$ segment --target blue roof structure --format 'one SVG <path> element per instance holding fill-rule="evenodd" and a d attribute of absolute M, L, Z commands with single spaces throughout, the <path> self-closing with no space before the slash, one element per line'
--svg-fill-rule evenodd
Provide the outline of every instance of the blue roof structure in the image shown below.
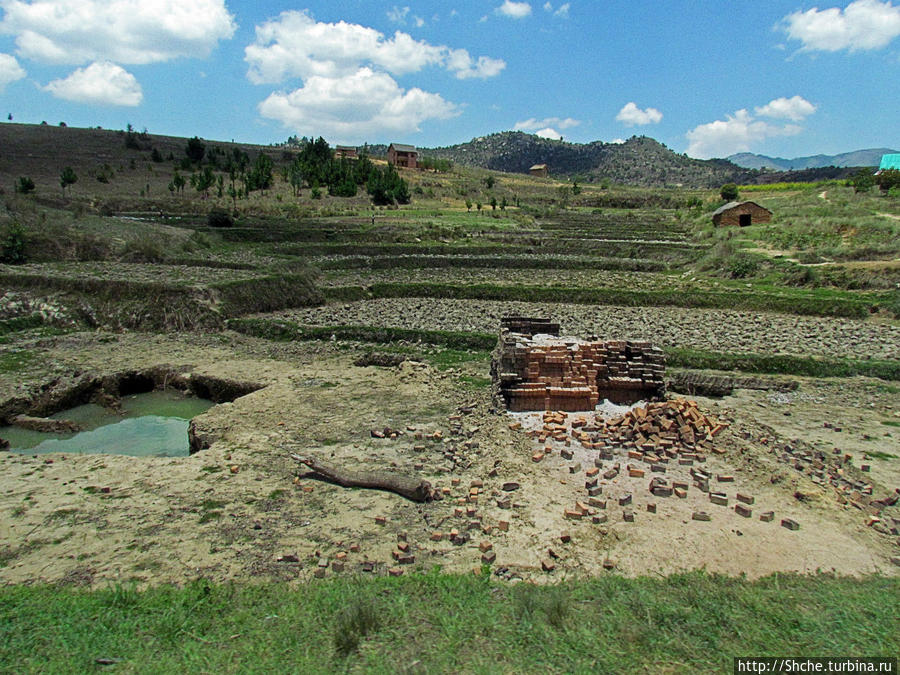
<path fill-rule="evenodd" d="M 893 169 L 900 170 L 900 154 L 883 154 L 879 167 L 879 171 L 882 170 Z"/>

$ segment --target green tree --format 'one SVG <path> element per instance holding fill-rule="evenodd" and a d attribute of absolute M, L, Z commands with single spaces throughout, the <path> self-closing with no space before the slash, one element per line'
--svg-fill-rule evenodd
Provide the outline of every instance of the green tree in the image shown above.
<path fill-rule="evenodd" d="M 182 193 L 184 189 L 186 182 L 185 178 L 176 170 L 174 173 L 173 178 L 170 184 L 170 191 L 176 191 Z"/>
<path fill-rule="evenodd" d="M 206 165 L 203 170 L 196 174 L 192 174 L 190 178 L 191 185 L 199 192 L 203 192 L 207 196 L 209 196 L 209 189 L 214 185 L 216 180 L 212 168 Z"/>
<path fill-rule="evenodd" d="M 728 201 L 734 201 L 738 199 L 739 193 L 737 185 L 733 183 L 728 183 L 723 185 L 720 189 L 720 195 L 723 200 Z"/>
<path fill-rule="evenodd" d="M 377 170 L 372 173 L 366 185 L 367 192 L 371 196 L 373 203 L 377 205 L 406 204 L 410 203 L 410 195 L 408 184 L 399 175 L 393 165 L 389 165 L 383 170 Z"/>
<path fill-rule="evenodd" d="M 189 140 L 185 149 L 185 152 L 189 161 L 197 165 L 201 163 L 206 152 L 206 145 L 196 136 Z"/>
<path fill-rule="evenodd" d="M 487 189 L 493 189 L 496 181 L 495 176 L 490 175 L 482 179 Z"/>
<path fill-rule="evenodd" d="M 264 153 L 260 153 L 257 157 L 253 167 L 247 177 L 247 188 L 249 191 L 258 190 L 266 190 L 270 188 L 274 181 L 274 174 L 273 163 L 270 157 Z"/>
<path fill-rule="evenodd" d="M 77 182 L 77 176 L 72 167 L 68 166 L 61 171 L 60 178 L 60 183 L 64 197 L 65 195 L 65 188 Z"/>

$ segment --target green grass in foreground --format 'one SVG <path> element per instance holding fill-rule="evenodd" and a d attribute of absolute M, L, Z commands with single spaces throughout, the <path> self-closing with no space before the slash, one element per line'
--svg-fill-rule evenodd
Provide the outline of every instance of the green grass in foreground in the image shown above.
<path fill-rule="evenodd" d="M 200 580 L 183 588 L 159 587 L 140 592 L 124 588 L 95 591 L 46 586 L 0 589 L 0 672 L 95 672 L 98 658 L 113 660 L 115 672 L 380 672 L 566 673 L 571 672 L 730 672 L 734 656 L 791 655 L 894 656 L 900 651 L 900 625 L 895 611 L 900 592 L 898 579 L 776 575 L 753 582 L 695 572 L 663 578 L 627 579 L 615 576 L 543 587 L 528 584 L 502 585 L 471 575 L 418 574 L 402 578 L 334 579 L 289 589 L 282 585 L 212 585 Z"/>
<path fill-rule="evenodd" d="M 900 361 L 832 359 L 803 356 L 719 353 L 693 349 L 665 348 L 668 367 L 691 369 L 737 371 L 756 374 L 777 374 L 816 377 L 843 377 L 864 376 L 900 382 Z M 266 319 L 232 319 L 227 322 L 228 328 L 246 334 L 273 340 L 325 340 L 336 339 L 375 343 L 388 343 L 396 341 L 422 342 L 454 349 L 488 351 L 496 347 L 497 337 L 489 334 L 470 332 L 427 330 L 363 326 L 311 326 L 294 324 L 286 321 Z"/>

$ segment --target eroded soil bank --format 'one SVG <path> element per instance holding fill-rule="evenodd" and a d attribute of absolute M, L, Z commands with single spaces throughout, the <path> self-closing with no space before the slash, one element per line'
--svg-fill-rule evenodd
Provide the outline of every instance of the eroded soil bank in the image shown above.
<path fill-rule="evenodd" d="M 595 457 L 582 449 L 569 461 L 557 451 L 534 463 L 535 441 L 511 426 L 512 417 L 491 412 L 487 362 L 478 361 L 447 372 L 410 360 L 393 367 L 352 365 L 364 349 L 338 343 L 275 344 L 235 334 L 173 336 L 83 333 L 18 343 L 14 348 L 41 355 L 16 372 L 0 374 L 1 398 L 32 397 L 88 373 L 96 377 L 175 364 L 199 377 L 258 384 L 261 388 L 216 406 L 193 421 L 205 448 L 186 458 L 136 458 L 120 456 L 0 455 L 0 581 L 7 584 L 45 581 L 100 586 L 116 582 L 184 582 L 200 575 L 217 580 L 281 579 L 302 582 L 316 575 L 374 573 L 440 566 L 445 570 L 468 571 L 495 555 L 491 568 L 499 577 L 548 580 L 613 571 L 635 576 L 698 568 L 753 577 L 779 571 L 897 574 L 898 537 L 890 532 L 899 507 L 887 507 L 877 523 L 826 485 L 818 485 L 783 458 L 782 447 L 853 455 L 846 467 L 849 476 L 873 484 L 873 499 L 890 495 L 899 484 L 897 389 L 876 380 L 804 380 L 791 392 L 741 390 L 721 400 L 697 398 L 702 410 L 731 424 L 716 440 L 723 453 L 710 455 L 704 470 L 735 477 L 725 486 L 730 507 L 710 504 L 708 495 L 691 486 L 685 499 L 655 497 L 647 491 L 649 478 L 632 478 L 625 472 L 599 483 L 607 500 L 606 523 L 566 519 L 564 511 L 585 496 L 585 475 Z M 318 455 L 332 464 L 422 475 L 445 494 L 443 500 L 419 505 L 391 493 L 346 489 L 307 477 L 287 455 L 291 449 Z M 754 517 L 744 518 L 732 509 L 736 492 L 754 495 Z M 687 478 L 688 467 L 670 467 L 667 480 Z M 624 449 L 604 466 L 631 462 Z M 801 524 L 795 532 L 779 525 L 784 517 Z M 691 519 L 697 509 L 712 515 L 708 523 Z M 775 511 L 773 523 L 757 519 L 762 511 Z M 552 560 L 556 569 L 542 572 L 541 560 Z M 517 490 L 503 491 L 504 483 L 519 483 Z M 628 493 L 632 504 L 618 506 Z"/>

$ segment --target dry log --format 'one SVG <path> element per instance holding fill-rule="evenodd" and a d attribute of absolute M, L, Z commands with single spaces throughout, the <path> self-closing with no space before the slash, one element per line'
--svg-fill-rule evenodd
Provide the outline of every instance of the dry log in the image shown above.
<path fill-rule="evenodd" d="M 413 501 L 420 502 L 430 501 L 433 497 L 433 491 L 430 483 L 421 479 L 392 473 L 373 471 L 355 471 L 333 466 L 315 458 L 291 453 L 290 457 L 296 461 L 310 468 L 314 473 L 327 480 L 343 487 L 354 487 L 378 489 L 393 492 Z"/>

